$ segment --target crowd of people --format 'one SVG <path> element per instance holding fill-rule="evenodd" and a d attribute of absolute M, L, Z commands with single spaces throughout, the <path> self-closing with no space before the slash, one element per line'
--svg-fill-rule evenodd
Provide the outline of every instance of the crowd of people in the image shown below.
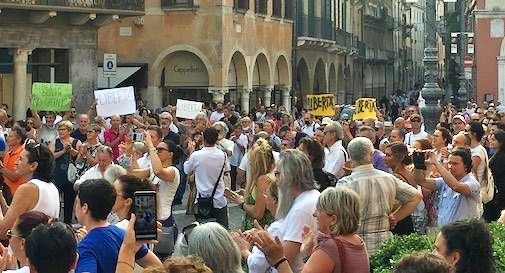
<path fill-rule="evenodd" d="M 238 112 L 234 105 L 219 103 L 204 109 L 193 119 L 177 118 L 176 107 L 170 106 L 150 112 L 139 100 L 137 112 L 125 116 L 95 117 L 95 104 L 91 105 L 86 113 L 77 114 L 74 106 L 66 113 L 28 111 L 25 121 L 9 116 L 7 104 L 0 109 L 1 194 L 0 235 L 4 245 L 0 251 L 0 269 L 6 272 L 66 272 L 128 273 L 143 267 L 144 272 L 358 272 L 371 272 L 369 258 L 394 234 L 437 234 L 434 253 L 414 253 L 400 260 L 394 272 L 450 272 L 495 272 L 491 235 L 485 222 L 498 221 L 505 207 L 505 143 L 505 107 L 498 102 L 479 105 L 470 101 L 466 108 L 458 109 L 450 104 L 445 105 L 435 132 L 427 132 L 419 106 L 398 104 L 394 109 L 377 109 L 375 117 L 356 120 L 336 104 L 334 116 L 316 117 L 302 108 L 292 113 L 282 106 L 256 106 L 250 114 Z M 157 203 L 158 241 L 140 241 L 135 239 L 135 192 L 155 191 Z M 186 214 L 194 215 L 195 223 L 185 227 L 178 226 L 173 214 L 173 206 L 181 204 L 186 199 Z M 229 210 L 231 204 L 240 208 L 244 216 L 241 230 L 230 230 Z"/>

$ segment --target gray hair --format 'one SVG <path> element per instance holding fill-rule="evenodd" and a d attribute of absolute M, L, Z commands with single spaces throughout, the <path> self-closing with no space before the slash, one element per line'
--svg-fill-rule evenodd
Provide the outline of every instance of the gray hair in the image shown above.
<path fill-rule="evenodd" d="M 343 129 L 341 125 L 338 121 L 333 121 L 325 126 L 325 128 L 327 127 L 329 131 L 335 132 L 338 140 L 342 140 L 344 136 Z"/>
<path fill-rule="evenodd" d="M 361 165 L 371 163 L 371 155 L 374 150 L 374 147 L 370 139 L 363 137 L 356 137 L 349 142 L 348 147 L 348 151 L 351 161 L 352 161 Z"/>
<path fill-rule="evenodd" d="M 194 228 L 189 235 L 180 234 L 174 248 L 173 256 L 188 256 L 190 255 L 197 256 L 203 259 L 204 263 L 215 273 L 244 273 L 241 267 L 241 257 L 239 249 L 229 234 L 228 231 L 219 224 L 214 222 L 211 222 L 199 225 Z"/>
<path fill-rule="evenodd" d="M 279 172 L 278 187 L 279 185 L 279 199 L 276 217 L 279 219 L 285 218 L 291 208 L 295 198 L 291 195 L 292 188 L 296 188 L 303 192 L 311 190 L 315 188 L 314 178 L 311 161 L 309 159 L 303 152 L 295 149 L 287 149 L 281 153 L 277 168 Z"/>
<path fill-rule="evenodd" d="M 112 164 L 108 166 L 104 173 L 103 178 L 106 180 L 111 184 L 121 176 L 124 175 L 128 174 L 127 173 L 126 169 L 125 169 L 119 165 L 115 164 Z"/>
<path fill-rule="evenodd" d="M 346 187 L 329 187 L 323 191 L 319 197 L 317 204 L 318 209 L 329 215 L 335 215 L 338 220 L 337 220 L 335 224 L 330 226 L 330 233 L 337 236 L 355 233 L 359 226 L 361 214 L 360 198 L 356 192 Z"/>
<path fill-rule="evenodd" d="M 215 127 L 217 125 L 221 127 L 222 127 L 224 135 L 226 136 L 228 134 L 229 130 L 228 126 L 226 125 L 227 124 L 221 121 L 218 121 L 216 122 L 211 126 Z"/>

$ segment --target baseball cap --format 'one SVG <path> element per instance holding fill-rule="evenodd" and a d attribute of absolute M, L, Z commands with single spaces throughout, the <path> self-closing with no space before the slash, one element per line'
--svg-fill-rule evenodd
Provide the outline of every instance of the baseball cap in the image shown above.
<path fill-rule="evenodd" d="M 456 115 L 453 117 L 453 121 L 456 119 L 458 119 L 462 121 L 462 122 L 466 124 L 466 122 L 465 118 L 461 115 Z"/>
<path fill-rule="evenodd" d="M 331 123 L 332 122 L 334 121 L 332 119 L 328 117 L 324 117 L 321 122 L 322 125 L 326 125 Z"/>

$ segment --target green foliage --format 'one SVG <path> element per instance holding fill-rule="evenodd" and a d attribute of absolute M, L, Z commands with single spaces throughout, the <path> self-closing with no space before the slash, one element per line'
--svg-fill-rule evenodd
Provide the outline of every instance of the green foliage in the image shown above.
<path fill-rule="evenodd" d="M 493 248 L 497 271 L 498 272 L 505 272 L 505 225 L 504 225 L 500 223 L 494 222 L 489 224 L 489 226 L 493 239 Z"/>
<path fill-rule="evenodd" d="M 431 252 L 434 248 L 434 242 L 435 238 L 429 237 L 426 235 L 413 234 L 406 236 L 395 236 L 384 242 L 375 254 L 370 259 L 374 273 L 390 273 L 402 257 L 417 251 L 427 251 Z M 496 272 L 505 272 L 505 225 L 497 222 L 489 223 L 489 228 L 493 238 L 493 254 L 496 260 Z"/>
<path fill-rule="evenodd" d="M 434 240 L 425 235 L 415 234 L 411 234 L 406 236 L 398 236 L 396 235 L 384 242 L 376 253 L 371 258 L 371 263 L 374 273 L 390 273 L 398 262 L 403 256 L 411 254 L 412 252 L 421 251 L 431 251 L 433 248 Z"/>

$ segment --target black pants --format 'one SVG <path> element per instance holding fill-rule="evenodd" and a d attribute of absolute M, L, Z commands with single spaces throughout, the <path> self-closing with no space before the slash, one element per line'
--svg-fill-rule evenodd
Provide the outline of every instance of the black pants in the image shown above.
<path fill-rule="evenodd" d="M 201 223 L 212 222 L 216 222 L 220 224 L 225 228 L 228 229 L 229 225 L 228 218 L 228 210 L 227 206 L 224 207 L 219 209 L 217 208 L 213 208 L 211 212 L 211 218 L 205 219 L 201 218 L 197 213 L 195 216 L 196 221 L 200 222 Z"/>
<path fill-rule="evenodd" d="M 237 189 L 237 166 L 235 166 L 231 165 L 230 175 L 231 177 L 231 189 L 232 191 L 236 191 Z"/>
<path fill-rule="evenodd" d="M 58 187 L 58 188 L 63 195 L 63 199 L 64 209 L 63 211 L 64 215 L 64 223 L 69 224 L 71 224 L 73 219 L 74 204 L 76 196 L 76 193 L 73 188 L 73 184 L 71 183 L 66 183 L 63 185 Z"/>

